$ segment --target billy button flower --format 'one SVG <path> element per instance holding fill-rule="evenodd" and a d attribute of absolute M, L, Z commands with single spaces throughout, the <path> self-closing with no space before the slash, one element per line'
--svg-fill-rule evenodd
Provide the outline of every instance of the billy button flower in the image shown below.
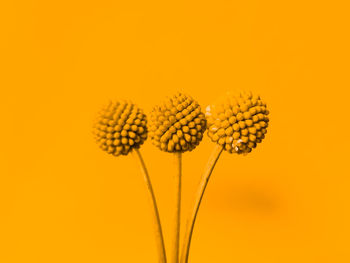
<path fill-rule="evenodd" d="M 180 93 L 170 98 L 160 105 L 155 107 L 151 113 L 150 136 L 154 145 L 164 151 L 172 153 L 176 152 L 181 153 L 192 150 L 199 144 L 203 137 L 203 134 L 206 128 L 206 121 L 205 116 L 201 111 L 199 104 L 190 97 Z"/>
<path fill-rule="evenodd" d="M 199 105 L 194 99 L 187 95 L 178 92 L 177 94 L 167 99 L 162 103 L 154 107 L 151 113 L 150 120 L 149 135 L 153 144 L 161 150 L 166 152 L 173 153 L 175 157 L 176 172 L 174 185 L 175 187 L 175 192 L 174 213 L 172 245 L 171 249 L 170 262 L 174 263 L 178 263 L 179 253 L 180 216 L 181 200 L 181 193 L 182 153 L 193 150 L 200 142 L 206 129 L 206 122 L 205 115 L 203 114 Z"/>
<path fill-rule="evenodd" d="M 206 112 L 208 132 L 209 137 L 216 145 L 208 162 L 202 177 L 196 198 L 194 207 L 188 223 L 181 257 L 181 263 L 188 263 L 190 245 L 194 226 L 199 207 L 212 172 L 223 150 L 225 150 L 230 153 L 242 154 L 245 155 L 251 152 L 265 137 L 269 121 L 268 116 L 269 112 L 264 101 L 260 97 L 249 92 L 242 92 L 238 93 L 228 93 L 206 108 Z"/>
<path fill-rule="evenodd" d="M 116 156 L 122 155 L 126 155 L 134 149 L 138 149 L 144 142 L 147 138 L 147 123 L 146 116 L 141 109 L 130 102 L 122 101 L 120 102 L 111 102 L 100 111 L 96 120 L 93 131 L 96 140 L 101 149 Z"/>
<path fill-rule="evenodd" d="M 159 263 L 166 263 L 166 256 L 163 236 L 161 224 L 155 196 L 149 175 L 143 159 L 139 149 L 147 138 L 147 120 L 146 116 L 141 109 L 131 102 L 125 101 L 117 101 L 115 102 L 111 102 L 100 110 L 94 124 L 93 129 L 94 138 L 101 149 L 115 156 L 133 154 L 140 167 L 148 192 L 148 198 L 151 205 L 154 224 L 154 229 L 156 238 L 156 242 L 159 255 Z"/>
<path fill-rule="evenodd" d="M 266 103 L 261 100 L 259 96 L 254 96 L 249 92 L 242 92 L 239 94 L 232 94 L 228 93 L 226 97 L 222 98 L 214 104 L 207 107 L 206 113 L 208 124 L 208 135 L 212 141 L 217 143 L 230 153 L 246 154 L 252 151 L 264 138 L 267 131 L 269 120 L 268 116 L 269 112 L 266 107 Z"/>

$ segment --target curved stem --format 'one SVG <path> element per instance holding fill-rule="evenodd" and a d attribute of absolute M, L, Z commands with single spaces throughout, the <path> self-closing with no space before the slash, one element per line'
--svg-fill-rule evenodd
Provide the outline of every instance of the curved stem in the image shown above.
<path fill-rule="evenodd" d="M 196 219 L 201 202 L 206 188 L 213 170 L 224 148 L 220 145 L 216 145 L 208 161 L 200 182 L 193 209 L 187 224 L 186 232 L 185 233 L 183 245 L 181 257 L 181 263 L 187 263 L 188 261 L 191 240 Z"/>
<path fill-rule="evenodd" d="M 158 249 L 159 258 L 158 262 L 161 263 L 167 263 L 164 241 L 161 224 L 159 213 L 155 196 L 149 175 L 145 164 L 141 154 L 139 150 L 135 148 L 132 152 L 135 158 L 138 162 L 146 184 L 148 191 L 148 195 L 152 210 L 153 219 L 154 223 L 154 233 L 155 231 L 157 249 Z"/>
<path fill-rule="evenodd" d="M 172 234 L 173 234 L 171 252 L 170 262 L 173 263 L 178 263 L 179 261 L 179 246 L 180 230 L 181 208 L 181 188 L 182 166 L 182 154 L 181 152 L 177 152 L 175 153 L 174 154 L 175 160 L 175 164 L 176 172 L 174 180 L 175 197 L 174 208 L 174 214 Z"/>

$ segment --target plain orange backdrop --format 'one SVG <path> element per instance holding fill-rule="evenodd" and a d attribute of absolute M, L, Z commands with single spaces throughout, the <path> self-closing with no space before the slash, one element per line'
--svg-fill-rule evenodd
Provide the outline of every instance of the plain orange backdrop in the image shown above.
<path fill-rule="evenodd" d="M 346 1 L 277 1 L 222 1 L 72 1 L 15 0 L 0 2 L 0 222 L 0 263 L 85 262 L 156 262 L 156 253 L 142 178 L 132 157 L 115 158 L 100 151 L 92 140 L 91 124 L 96 111 L 109 99 L 130 98 L 147 112 L 165 96 L 181 90 L 195 97 L 204 108 L 217 96 L 228 90 L 247 89 L 260 94 L 268 104 L 271 120 L 267 137 L 254 152 L 245 157 L 224 153 L 215 170 L 201 208 L 193 239 L 190 262 L 247 262 L 273 263 L 302 262 L 313 263 L 350 262 L 350 221 L 349 122 L 349 8 Z M 148 140 L 141 149 L 149 168 L 159 202 L 167 245 L 169 234 L 172 167 L 172 155 L 160 152 Z M 207 136 L 194 152 L 184 154 L 183 220 L 194 194 L 201 172 L 213 146 Z"/>

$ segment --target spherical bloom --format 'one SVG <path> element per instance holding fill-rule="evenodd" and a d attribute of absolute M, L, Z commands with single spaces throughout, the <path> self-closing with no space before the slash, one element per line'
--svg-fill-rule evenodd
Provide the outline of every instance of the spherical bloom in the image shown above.
<path fill-rule="evenodd" d="M 101 149 L 106 151 L 110 154 L 117 156 L 122 155 L 127 155 L 133 148 L 139 148 L 147 138 L 147 123 L 146 116 L 141 109 L 131 102 L 122 101 L 120 102 L 111 102 L 100 111 L 94 125 L 93 132 L 95 138 Z"/>
<path fill-rule="evenodd" d="M 161 149 L 162 151 L 171 152 L 184 152 L 193 150 L 201 141 L 206 128 L 206 122 L 205 115 L 201 112 L 201 108 L 199 104 L 189 96 L 185 95 L 181 93 L 177 93 L 176 95 L 168 99 L 161 105 L 154 107 L 151 113 L 150 120 L 150 136 L 154 145 Z"/>
<path fill-rule="evenodd" d="M 269 112 L 266 107 L 266 104 L 261 100 L 259 96 L 252 95 L 250 92 L 242 92 L 238 93 L 227 93 L 226 96 L 219 98 L 214 104 L 210 105 L 206 108 L 207 125 L 208 129 L 208 135 L 212 141 L 217 143 L 223 146 L 225 150 L 231 153 L 246 154 L 252 151 L 256 146 L 259 143 L 263 140 L 267 131 L 269 120 L 268 116 Z"/>

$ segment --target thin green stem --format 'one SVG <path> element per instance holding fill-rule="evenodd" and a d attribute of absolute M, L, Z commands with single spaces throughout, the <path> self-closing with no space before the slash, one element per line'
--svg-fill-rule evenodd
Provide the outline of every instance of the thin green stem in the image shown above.
<path fill-rule="evenodd" d="M 176 173 L 175 175 L 174 182 L 175 197 L 174 204 L 174 216 L 172 228 L 172 233 L 173 235 L 172 240 L 171 255 L 170 262 L 173 263 L 178 263 L 179 261 L 179 248 L 180 230 L 181 208 L 181 189 L 182 167 L 182 153 L 180 152 L 176 152 L 175 154 L 174 152 Z"/>
<path fill-rule="evenodd" d="M 132 152 L 135 158 L 138 162 L 145 182 L 147 187 L 149 200 L 151 206 L 155 236 L 156 236 L 156 242 L 158 253 L 158 258 L 159 256 L 158 262 L 161 263 L 165 263 L 167 262 L 166 258 L 166 254 L 163 235 L 159 213 L 155 196 L 151 182 L 145 163 L 139 150 L 135 148 Z"/>
<path fill-rule="evenodd" d="M 216 145 L 208 161 L 200 182 L 193 209 L 191 213 L 188 221 L 183 243 L 181 258 L 180 263 L 187 263 L 189 255 L 191 240 L 196 219 L 198 212 L 203 196 L 211 175 L 216 164 L 224 148 L 220 145 Z"/>

